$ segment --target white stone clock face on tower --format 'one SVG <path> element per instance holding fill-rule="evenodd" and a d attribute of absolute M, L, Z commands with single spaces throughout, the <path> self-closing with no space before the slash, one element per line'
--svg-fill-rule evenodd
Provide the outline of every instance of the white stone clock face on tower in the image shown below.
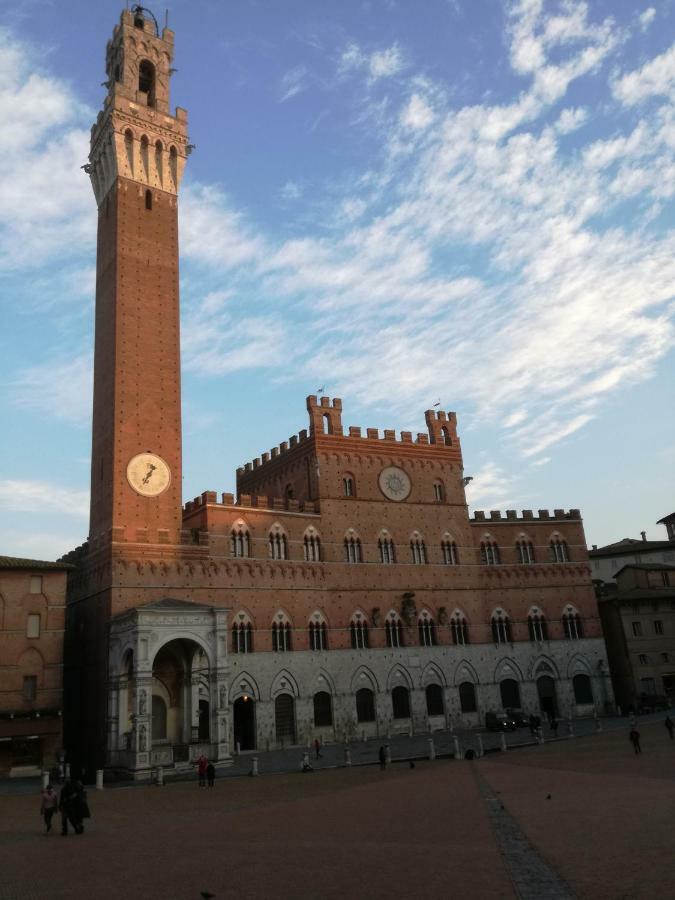
<path fill-rule="evenodd" d="M 171 474 L 168 464 L 156 454 L 145 452 L 133 457 L 129 462 L 127 468 L 127 478 L 130 485 L 139 495 L 146 497 L 153 497 L 157 496 L 167 489 L 171 481 Z"/>
<path fill-rule="evenodd" d="M 411 482 L 409 477 L 406 472 L 397 467 L 387 467 L 381 471 L 378 480 L 380 489 L 387 498 L 394 501 L 401 501 L 406 499 L 410 493 L 411 489 Z"/>

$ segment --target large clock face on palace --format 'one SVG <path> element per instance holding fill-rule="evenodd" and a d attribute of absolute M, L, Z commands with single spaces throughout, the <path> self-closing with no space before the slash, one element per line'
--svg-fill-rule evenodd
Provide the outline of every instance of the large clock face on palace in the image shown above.
<path fill-rule="evenodd" d="M 139 495 L 146 497 L 155 497 L 161 494 L 168 488 L 171 481 L 171 474 L 168 464 L 158 455 L 148 452 L 144 452 L 133 457 L 129 462 L 127 468 L 127 478 L 130 485 Z"/>
<path fill-rule="evenodd" d="M 411 482 L 409 477 L 406 472 L 399 468 L 394 466 L 383 469 L 380 474 L 378 481 L 380 489 L 386 498 L 394 501 L 401 501 L 406 499 L 410 493 L 411 489 Z"/>

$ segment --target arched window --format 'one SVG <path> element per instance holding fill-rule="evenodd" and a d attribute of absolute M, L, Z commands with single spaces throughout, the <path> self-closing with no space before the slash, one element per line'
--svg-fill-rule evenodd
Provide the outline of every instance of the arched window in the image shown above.
<path fill-rule="evenodd" d="M 343 493 L 345 497 L 355 497 L 355 480 L 352 474 L 346 474 L 343 478 Z"/>
<path fill-rule="evenodd" d="M 500 684 L 500 692 L 502 707 L 504 709 L 521 709 L 520 691 L 518 682 L 514 679 L 504 679 Z"/>
<path fill-rule="evenodd" d="M 541 611 L 535 608 L 531 610 L 528 616 L 528 628 L 530 641 L 535 642 L 548 640 L 547 622 Z"/>
<path fill-rule="evenodd" d="M 352 619 L 350 626 L 351 640 L 351 645 L 353 649 L 367 649 L 369 645 L 368 626 L 367 622 L 361 613 L 356 613 Z"/>
<path fill-rule="evenodd" d="M 426 564 L 427 560 L 425 542 L 417 532 L 415 532 L 412 537 L 410 543 L 412 563 L 416 564 Z"/>
<path fill-rule="evenodd" d="M 500 554 L 498 544 L 494 541 L 488 539 L 488 540 L 481 542 L 480 548 L 481 558 L 481 563 L 484 565 L 496 565 L 500 564 Z"/>
<path fill-rule="evenodd" d="M 512 638 L 510 621 L 507 615 L 502 610 L 498 610 L 493 614 L 491 622 L 493 642 L 497 644 L 512 642 Z"/>
<path fill-rule="evenodd" d="M 474 685 L 469 682 L 462 682 L 459 686 L 459 690 L 460 708 L 463 713 L 473 713 L 477 711 L 476 694 Z"/>
<path fill-rule="evenodd" d="M 591 680 L 589 676 L 585 674 L 578 674 L 573 677 L 573 686 L 575 703 L 579 705 L 588 705 L 594 703 Z"/>
<path fill-rule="evenodd" d="M 276 618 L 272 624 L 272 649 L 276 652 L 288 652 L 292 650 L 291 633 L 291 625 L 284 613 L 278 613 Z"/>
<path fill-rule="evenodd" d="M 435 481 L 433 485 L 433 496 L 435 502 L 440 503 L 444 501 L 445 497 L 445 492 L 443 483 L 440 481 Z"/>
<path fill-rule="evenodd" d="M 252 640 L 253 631 L 252 624 L 245 613 L 240 613 L 237 618 L 232 627 L 232 653 L 249 653 L 253 652 L 253 638 Z"/>
<path fill-rule="evenodd" d="M 145 190 L 145 210 L 152 210 L 152 205 L 153 199 L 151 190 Z"/>
<path fill-rule="evenodd" d="M 127 159 L 127 163 L 129 170 L 133 175 L 134 172 L 134 160 L 133 147 L 134 137 L 131 130 L 127 129 L 124 133 L 124 142 Z"/>
<path fill-rule="evenodd" d="M 460 611 L 456 611 L 451 618 L 450 625 L 453 644 L 458 645 L 464 645 L 469 643 L 469 636 L 468 625 L 464 616 Z"/>
<path fill-rule="evenodd" d="M 158 179 L 159 179 L 160 185 L 163 184 L 163 144 L 158 140 L 155 145 L 155 167 Z"/>
<path fill-rule="evenodd" d="M 278 559 L 283 560 L 287 559 L 287 541 L 286 537 L 280 529 L 276 528 L 269 533 L 268 546 L 268 551 L 270 559 Z"/>
<path fill-rule="evenodd" d="M 445 445 L 450 446 L 452 445 L 452 439 L 449 428 L 444 425 L 441 428 L 441 433 L 443 437 L 443 441 Z"/>
<path fill-rule="evenodd" d="M 169 162 L 172 181 L 176 186 L 177 178 L 177 150 L 175 146 L 171 145 L 169 152 Z"/>
<path fill-rule="evenodd" d="M 384 564 L 392 564 L 396 563 L 395 545 L 393 540 L 386 531 L 383 531 L 378 540 L 378 545 L 380 557 L 380 561 Z"/>
<path fill-rule="evenodd" d="M 345 561 L 349 563 L 362 563 L 362 552 L 360 539 L 356 536 L 350 535 L 344 539 Z"/>
<path fill-rule="evenodd" d="M 582 620 L 578 612 L 573 607 L 569 606 L 565 610 L 562 617 L 564 632 L 566 638 L 572 640 L 577 640 L 583 638 L 583 631 Z"/>
<path fill-rule="evenodd" d="M 425 609 L 421 614 L 418 620 L 419 642 L 420 646 L 430 647 L 435 646 L 437 642 L 436 637 L 436 627 L 433 619 Z"/>
<path fill-rule="evenodd" d="M 426 687 L 426 703 L 428 716 L 443 716 L 445 712 L 443 696 L 443 690 L 441 686 L 437 684 L 431 684 Z"/>
<path fill-rule="evenodd" d="M 322 651 L 328 649 L 327 634 L 327 626 L 325 621 L 319 617 L 318 612 L 312 621 L 309 622 L 309 642 L 311 650 Z"/>
<path fill-rule="evenodd" d="M 403 631 L 402 621 L 396 612 L 392 610 L 388 615 L 385 621 L 385 635 L 387 647 L 398 648 L 404 646 Z"/>
<path fill-rule="evenodd" d="M 139 69 L 139 76 L 138 91 L 147 95 L 147 106 L 155 106 L 155 66 L 148 60 L 145 59 L 140 62 Z"/>
<path fill-rule="evenodd" d="M 550 542 L 550 549 L 551 561 L 561 563 L 569 561 L 569 555 L 567 543 L 558 537 L 554 537 Z"/>
<path fill-rule="evenodd" d="M 520 540 L 516 542 L 516 548 L 519 564 L 533 564 L 535 561 L 534 545 L 529 541 L 525 540 Z"/>
<path fill-rule="evenodd" d="M 367 688 L 362 688 L 356 691 L 355 699 L 356 699 L 357 722 L 362 723 L 375 722 L 375 705 L 374 694 L 372 690 Z"/>
<path fill-rule="evenodd" d="M 331 695 L 325 691 L 315 693 L 313 698 L 314 716 L 314 723 L 315 727 L 325 727 L 333 725 L 332 701 Z"/>
<path fill-rule="evenodd" d="M 321 560 L 321 552 L 320 539 L 312 527 L 304 534 L 304 560 L 310 562 L 317 562 Z"/>
<path fill-rule="evenodd" d="M 459 565 L 459 560 L 457 544 L 449 536 L 445 536 L 441 543 L 441 546 L 443 561 L 445 565 Z"/>
<path fill-rule="evenodd" d="M 231 533 L 231 555 L 234 557 L 250 557 L 250 539 L 248 530 L 245 525 L 235 525 Z"/>
<path fill-rule="evenodd" d="M 410 694 L 408 688 L 400 685 L 393 688 L 392 693 L 392 707 L 394 719 L 405 719 L 410 718 Z"/>

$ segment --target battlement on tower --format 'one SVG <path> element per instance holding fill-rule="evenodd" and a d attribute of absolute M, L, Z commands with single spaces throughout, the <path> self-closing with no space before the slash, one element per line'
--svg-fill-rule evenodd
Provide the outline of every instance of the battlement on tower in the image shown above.
<path fill-rule="evenodd" d="M 566 511 L 562 509 L 554 509 L 552 512 L 546 509 L 537 510 L 538 515 L 534 514 L 533 510 L 522 510 L 520 517 L 516 510 L 506 510 L 504 516 L 500 510 L 492 510 L 487 514 L 482 510 L 476 510 L 470 518 L 471 524 L 480 524 L 487 523 L 491 525 L 497 523 L 509 524 L 515 522 L 549 521 L 554 522 L 560 520 L 581 520 L 581 514 L 579 509 L 572 508 Z"/>
<path fill-rule="evenodd" d="M 207 506 L 217 506 L 256 509 L 266 509 L 283 512 L 309 514 L 319 514 L 319 502 L 306 500 L 302 503 L 291 498 L 275 497 L 253 494 L 241 494 L 237 500 L 233 493 L 223 492 L 218 500 L 218 493 L 214 491 L 205 491 L 199 496 L 185 503 L 183 507 L 183 515 L 189 515 Z"/>

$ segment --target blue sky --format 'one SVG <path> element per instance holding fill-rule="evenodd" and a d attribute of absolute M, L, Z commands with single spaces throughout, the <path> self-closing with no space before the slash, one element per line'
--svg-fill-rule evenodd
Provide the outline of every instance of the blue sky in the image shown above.
<path fill-rule="evenodd" d="M 490 0 L 342 0 L 239 0 L 229 3 L 179 0 L 169 10 L 177 44 L 171 103 L 188 108 L 194 152 L 189 161 L 180 200 L 185 499 L 207 490 L 233 490 L 235 468 L 306 426 L 304 397 L 320 388 L 343 399 L 345 424 L 423 431 L 423 411 L 437 402 L 457 412 L 473 509 L 581 507 L 589 542 L 601 544 L 644 530 L 654 539 L 665 534 L 655 521 L 675 508 L 674 342 L 675 3 L 494 1 Z M 93 194 L 85 174 L 89 128 L 103 100 L 104 48 L 120 12 L 118 2 L 27 0 L 0 7 L 0 312 L 0 552 L 50 558 L 81 542 L 87 534 L 96 212 Z"/>

